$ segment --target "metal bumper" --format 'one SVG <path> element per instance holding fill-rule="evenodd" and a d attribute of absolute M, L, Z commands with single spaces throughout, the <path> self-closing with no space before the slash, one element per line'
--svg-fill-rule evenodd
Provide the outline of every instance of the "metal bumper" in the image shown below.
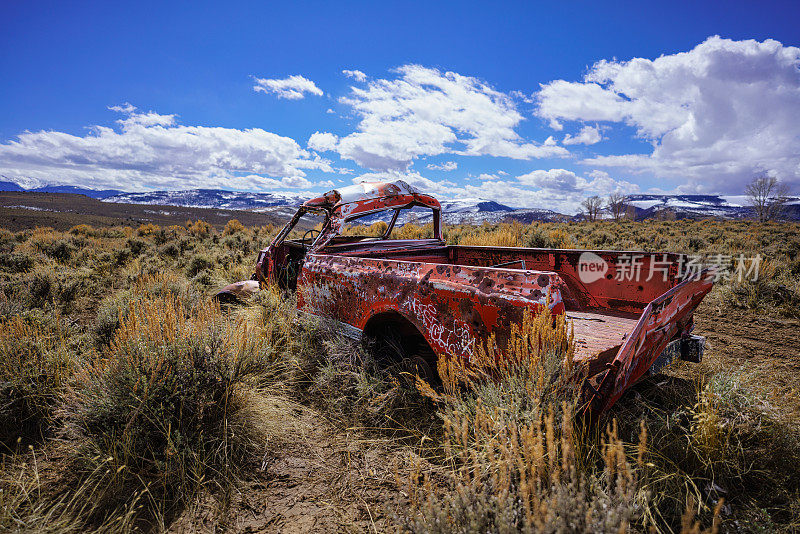
<path fill-rule="evenodd" d="M 671 364 L 674 360 L 678 359 L 689 362 L 698 363 L 702 360 L 706 339 L 705 337 L 696 335 L 689 335 L 678 339 L 674 340 L 668 344 L 650 368 L 649 374 L 656 374 Z"/>

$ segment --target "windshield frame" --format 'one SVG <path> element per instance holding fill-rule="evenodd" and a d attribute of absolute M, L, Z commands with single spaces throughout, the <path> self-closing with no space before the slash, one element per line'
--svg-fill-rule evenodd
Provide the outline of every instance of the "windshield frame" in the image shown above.
<path fill-rule="evenodd" d="M 270 245 L 274 248 L 282 244 L 290 232 L 297 224 L 302 216 L 309 212 L 324 215 L 325 219 L 323 226 L 319 234 L 312 242 L 308 248 L 310 252 L 322 249 L 338 236 L 340 236 L 344 225 L 349 222 L 385 211 L 394 211 L 392 218 L 383 235 L 377 238 L 373 236 L 352 236 L 354 237 L 373 238 L 374 242 L 385 241 L 407 241 L 398 239 L 390 239 L 390 235 L 396 224 L 402 210 L 409 210 L 417 206 L 432 210 L 434 240 L 442 242 L 441 208 L 414 200 L 404 205 L 388 207 L 358 213 L 349 217 L 341 215 L 341 204 L 332 209 L 328 207 L 302 205 L 292 218 L 275 237 Z M 431 239 L 423 239 L 420 241 L 428 241 Z"/>
<path fill-rule="evenodd" d="M 374 239 L 376 241 L 402 241 L 390 239 L 389 237 L 397 222 L 401 210 L 407 210 L 418 206 L 432 211 L 433 221 L 433 232 L 434 236 L 432 239 L 443 242 L 441 230 L 441 209 L 416 200 L 412 200 L 406 204 L 397 206 L 386 207 L 358 213 L 354 215 L 343 217 L 339 215 L 342 211 L 338 209 L 332 214 L 331 225 L 326 236 L 325 232 L 320 234 L 320 239 L 325 235 L 325 239 L 317 245 L 317 240 L 314 244 L 314 248 L 321 248 L 325 246 L 336 237 L 340 235 L 345 224 L 349 222 L 385 211 L 394 211 L 390 224 L 387 225 L 387 229 L 381 237 L 376 239 L 374 236 L 361 236 L 361 237 Z"/>
<path fill-rule="evenodd" d="M 325 217 L 322 228 L 319 234 L 310 245 L 309 249 L 312 248 L 319 238 L 324 235 L 331 225 L 331 213 L 329 209 L 323 208 L 305 206 L 301 206 L 295 214 L 276 236 L 270 244 L 273 248 L 278 246 L 283 243 L 288 235 L 306 213 L 314 213 Z"/>

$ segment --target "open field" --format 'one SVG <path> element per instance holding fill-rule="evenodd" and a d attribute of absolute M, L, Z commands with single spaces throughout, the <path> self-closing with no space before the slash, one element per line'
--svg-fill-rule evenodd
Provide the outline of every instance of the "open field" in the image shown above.
<path fill-rule="evenodd" d="M 20 229 L 3 208 L 3 219 L 14 231 L 0 229 L 0 448 L 0 530 L 27 532 L 139 531 L 426 532 L 649 532 L 793 532 L 800 528 L 800 227 L 795 224 L 707 221 L 504 224 L 447 228 L 450 243 L 546 247 L 624 249 L 729 255 L 759 253 L 765 258 L 759 282 L 720 282 L 696 314 L 696 331 L 710 339 L 702 364 L 677 363 L 633 387 L 594 429 L 574 422 L 574 394 L 565 384 L 559 356 L 570 347 L 565 324 L 535 317 L 520 335 L 549 343 L 503 370 L 498 382 L 477 381 L 437 393 L 407 374 L 379 368 L 369 353 L 332 333 L 323 325 L 299 320 L 292 296 L 270 288 L 246 305 L 222 309 L 209 299 L 219 286 L 249 277 L 255 256 L 277 230 L 262 213 L 247 221 L 184 224 L 200 215 L 176 215 L 176 220 L 129 224 L 126 205 L 110 205 L 122 210 L 109 219 L 70 228 L 61 214 L 57 229 Z M 409 224 L 400 229 L 403 237 L 425 236 L 431 229 Z"/>
<path fill-rule="evenodd" d="M 43 227 L 49 227 L 63 231 L 79 224 L 87 224 L 97 228 L 127 225 L 137 227 L 142 224 L 156 224 L 164 226 L 176 224 L 182 225 L 188 220 L 202 219 L 220 230 L 230 219 L 235 218 L 246 225 L 283 224 L 292 214 L 283 214 L 279 209 L 274 213 L 258 213 L 247 211 L 135 204 L 107 203 L 79 194 L 56 193 L 0 192 L 0 227 L 15 231 Z"/>

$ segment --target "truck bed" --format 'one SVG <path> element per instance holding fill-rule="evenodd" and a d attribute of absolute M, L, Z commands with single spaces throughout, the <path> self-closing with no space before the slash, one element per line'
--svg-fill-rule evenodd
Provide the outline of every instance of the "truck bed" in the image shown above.
<path fill-rule="evenodd" d="M 507 271 L 529 271 L 549 273 L 556 273 L 567 286 L 564 292 L 564 303 L 568 310 L 584 311 L 603 310 L 641 314 L 646 305 L 676 285 L 679 281 L 677 276 L 678 256 L 673 254 L 662 254 L 658 255 L 627 251 L 534 249 L 534 248 L 443 245 L 432 240 L 403 241 L 399 240 L 394 242 L 352 243 L 342 243 L 328 248 L 325 252 L 364 258 L 376 258 L 441 265 L 469 267 L 480 267 L 498 272 Z M 609 271 L 606 277 L 593 283 L 589 286 L 581 281 L 579 273 L 581 257 L 587 251 L 607 262 Z M 617 271 L 630 255 L 640 255 L 640 271 L 644 280 L 632 280 L 617 276 Z M 657 271 L 650 277 L 651 263 L 655 260 L 666 260 L 671 266 L 667 273 Z"/>
<path fill-rule="evenodd" d="M 576 345 L 575 361 L 586 361 L 612 349 L 614 354 L 633 331 L 639 319 L 639 315 L 636 314 L 597 309 L 588 311 L 569 311 L 565 314 L 573 326 Z"/>
<path fill-rule="evenodd" d="M 528 270 L 556 275 L 567 284 L 562 290 L 567 316 L 574 329 L 576 345 L 575 362 L 593 363 L 592 368 L 604 365 L 615 356 L 625 341 L 633 332 L 647 304 L 679 283 L 673 269 L 666 278 L 654 278 L 645 284 L 624 280 L 617 280 L 615 276 L 596 282 L 591 289 L 581 282 L 577 270 L 580 255 L 586 251 L 470 246 L 440 246 L 427 242 L 420 248 L 410 248 L 407 242 L 395 241 L 388 247 L 386 242 L 376 244 L 376 248 L 358 249 L 358 244 L 344 243 L 338 247 L 342 254 L 364 258 L 377 257 L 406 261 L 470 268 L 481 267 L 495 272 Z M 613 274 L 619 256 L 631 253 L 610 251 L 593 251 L 606 259 Z M 650 258 L 646 257 L 644 269 L 648 267 Z"/>

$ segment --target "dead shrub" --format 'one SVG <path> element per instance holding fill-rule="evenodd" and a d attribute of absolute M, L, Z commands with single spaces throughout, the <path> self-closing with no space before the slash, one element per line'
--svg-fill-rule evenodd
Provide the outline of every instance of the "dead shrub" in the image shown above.
<path fill-rule="evenodd" d="M 51 236 L 47 236 L 36 240 L 34 244 L 39 251 L 59 262 L 64 263 L 70 260 L 77 249 L 69 240 L 55 238 Z"/>
<path fill-rule="evenodd" d="M 83 236 L 92 237 L 99 235 L 99 233 L 92 226 L 85 224 L 76 225 L 69 229 L 69 233 L 73 235 L 79 235 Z"/>
<path fill-rule="evenodd" d="M 9 253 L 13 251 L 16 245 L 17 241 L 16 237 L 14 233 L 4 228 L 0 228 L 0 253 Z"/>
<path fill-rule="evenodd" d="M 143 299 L 164 298 L 171 298 L 178 299 L 187 308 L 193 307 L 200 299 L 200 295 L 193 291 L 185 278 L 170 272 L 158 272 L 153 274 L 146 274 L 134 280 L 130 287 L 111 294 L 102 300 L 96 312 L 93 330 L 98 346 L 107 345 L 112 339 L 121 322 L 130 311 L 132 303 Z"/>
<path fill-rule="evenodd" d="M 35 261 L 31 255 L 26 253 L 0 253 L 0 268 L 8 271 L 12 273 L 25 273 L 30 271 L 34 267 Z"/>
<path fill-rule="evenodd" d="M 214 260 L 208 254 L 195 254 L 190 260 L 186 270 L 186 273 L 189 278 L 193 278 L 203 271 L 210 269 L 214 264 Z"/>
<path fill-rule="evenodd" d="M 788 270 L 786 265 L 774 260 L 766 260 L 761 263 L 757 276 L 732 277 L 729 283 L 722 288 L 725 301 L 729 306 L 753 310 L 770 311 L 776 311 L 783 315 L 793 317 L 800 317 L 800 280 Z"/>
<path fill-rule="evenodd" d="M 161 230 L 160 226 L 152 223 L 146 223 L 148 224 L 143 224 L 138 227 L 136 231 L 136 234 L 141 237 L 145 237 L 154 235 Z"/>

